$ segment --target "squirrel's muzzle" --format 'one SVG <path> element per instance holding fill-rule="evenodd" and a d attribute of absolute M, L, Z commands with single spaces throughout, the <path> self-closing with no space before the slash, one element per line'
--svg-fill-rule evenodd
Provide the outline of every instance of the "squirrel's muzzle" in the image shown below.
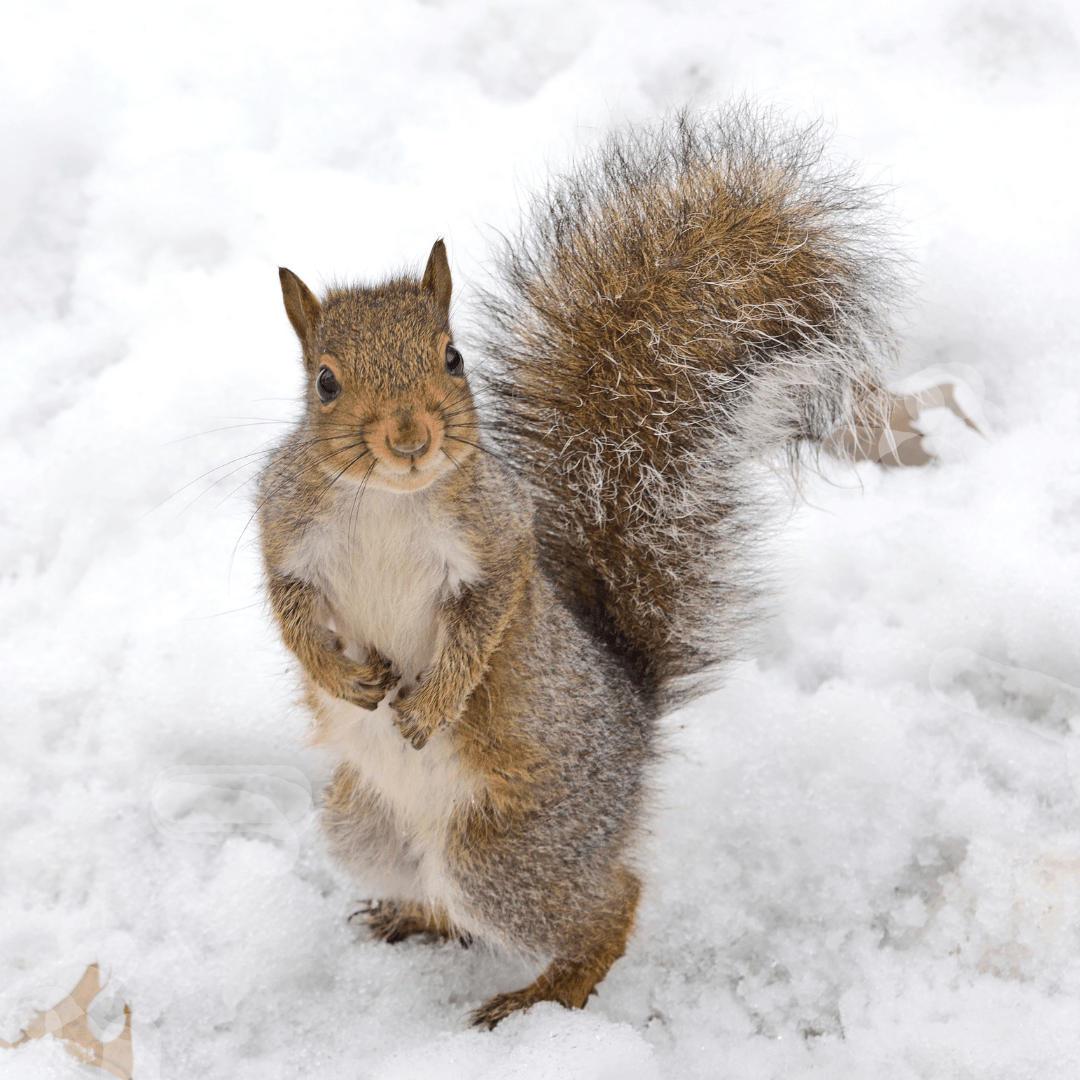
<path fill-rule="evenodd" d="M 400 440 L 392 440 L 387 436 L 387 446 L 396 457 L 404 459 L 416 459 L 424 456 L 431 444 L 430 430 L 426 430 L 426 437 L 422 439 Z"/>
<path fill-rule="evenodd" d="M 356 475 L 364 477 L 364 482 L 398 491 L 416 491 L 425 487 L 462 459 L 460 452 L 453 457 L 443 451 L 447 425 L 438 405 L 429 404 L 426 400 L 402 404 L 398 402 L 374 402 L 371 410 L 375 416 L 356 415 L 371 457 L 361 456 L 357 461 Z"/>
<path fill-rule="evenodd" d="M 430 448 L 432 440 L 431 426 L 423 415 L 417 416 L 419 410 L 409 407 L 396 409 L 390 416 L 385 435 L 385 444 L 393 456 L 399 459 L 414 460 L 422 458 Z"/>

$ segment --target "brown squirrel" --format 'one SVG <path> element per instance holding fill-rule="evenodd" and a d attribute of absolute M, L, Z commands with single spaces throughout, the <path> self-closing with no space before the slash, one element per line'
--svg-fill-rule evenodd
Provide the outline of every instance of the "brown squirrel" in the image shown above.
<path fill-rule="evenodd" d="M 451 275 L 444 243 L 436 241 L 422 276 L 328 290 L 320 302 L 290 270 L 280 270 L 285 309 L 303 347 L 307 389 L 303 415 L 261 476 L 259 515 L 270 602 L 285 643 L 303 668 L 316 741 L 332 750 L 339 763 L 325 799 L 323 825 L 334 857 L 385 897 L 365 912 L 372 934 L 389 942 L 417 933 L 474 938 L 549 961 L 537 980 L 518 992 L 498 994 L 471 1015 L 486 1028 L 540 1000 L 581 1008 L 627 944 L 641 889 L 634 865 L 663 715 L 714 686 L 719 666 L 739 652 L 759 595 L 763 516 L 758 494 L 759 462 L 882 412 L 882 375 L 894 348 L 888 315 L 898 276 L 875 216 L 876 198 L 841 169 L 827 168 L 817 130 L 789 131 L 744 107 L 705 117 L 682 113 L 661 124 L 618 133 L 536 199 L 523 227 L 498 258 L 504 286 L 483 296 L 494 373 L 482 422 L 450 321 Z"/>

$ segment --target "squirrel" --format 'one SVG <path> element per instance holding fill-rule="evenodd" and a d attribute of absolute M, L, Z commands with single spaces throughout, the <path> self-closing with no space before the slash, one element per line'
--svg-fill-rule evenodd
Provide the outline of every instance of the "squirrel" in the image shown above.
<path fill-rule="evenodd" d="M 743 105 L 709 116 L 687 112 L 615 133 L 539 195 L 496 257 L 501 285 L 483 291 L 484 351 L 492 362 L 481 405 L 451 324 L 451 273 L 444 241 L 436 240 L 422 275 L 328 289 L 319 300 L 291 270 L 279 269 L 284 306 L 302 347 L 306 392 L 302 416 L 261 474 L 257 508 L 271 612 L 304 677 L 315 741 L 337 761 L 321 817 L 330 852 L 346 870 L 382 892 L 362 913 L 373 936 L 391 943 L 415 934 L 483 941 L 547 963 L 530 986 L 494 996 L 470 1015 L 483 1028 L 541 1000 L 581 1008 L 626 947 L 641 893 L 637 862 L 664 716 L 715 686 L 723 664 L 739 654 L 760 603 L 766 520 L 760 496 L 761 462 L 781 456 L 797 466 L 802 448 L 881 414 L 896 338 L 889 319 L 900 279 L 873 191 L 827 160 L 817 127 L 793 130 Z"/>

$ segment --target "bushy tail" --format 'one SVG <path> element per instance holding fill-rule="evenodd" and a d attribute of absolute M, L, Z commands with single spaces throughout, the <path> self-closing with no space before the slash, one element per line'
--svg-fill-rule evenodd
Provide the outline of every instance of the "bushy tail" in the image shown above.
<path fill-rule="evenodd" d="M 565 597 L 664 708 L 707 689 L 717 665 L 737 653 L 759 589 L 756 570 L 762 523 L 751 465 L 773 452 L 820 439 L 840 425 L 870 422 L 894 345 L 887 312 L 897 296 L 897 265 L 877 224 L 876 195 L 854 182 L 849 170 L 828 167 L 817 128 L 791 131 L 744 106 L 716 115 L 679 114 L 658 125 L 618 133 L 533 201 L 519 236 L 507 241 L 498 260 L 503 286 L 484 297 L 494 358 L 495 439 L 531 481 L 538 504 L 537 530 L 544 565 Z"/>

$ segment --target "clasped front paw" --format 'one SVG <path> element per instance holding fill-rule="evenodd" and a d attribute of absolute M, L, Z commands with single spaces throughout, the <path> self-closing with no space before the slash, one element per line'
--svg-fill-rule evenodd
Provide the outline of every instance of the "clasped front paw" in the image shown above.
<path fill-rule="evenodd" d="M 441 711 L 431 708 L 423 699 L 419 693 L 411 694 L 399 693 L 396 699 L 390 703 L 394 714 L 394 721 L 403 738 L 418 750 L 423 748 L 432 736 L 447 720 Z"/>
<path fill-rule="evenodd" d="M 371 652 L 363 663 L 348 662 L 345 675 L 339 696 L 350 703 L 369 711 L 374 710 L 389 691 L 398 683 L 400 676 L 393 671 L 391 662 L 377 653 Z"/>

